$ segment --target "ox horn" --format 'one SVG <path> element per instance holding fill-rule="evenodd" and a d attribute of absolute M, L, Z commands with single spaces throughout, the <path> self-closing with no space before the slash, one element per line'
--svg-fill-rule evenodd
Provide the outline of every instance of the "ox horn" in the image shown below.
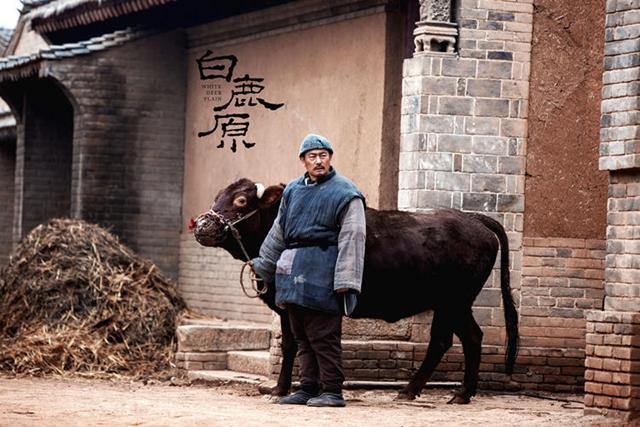
<path fill-rule="evenodd" d="M 265 189 L 264 185 L 260 183 L 256 183 L 256 190 L 258 199 L 261 199 L 264 193 Z"/>

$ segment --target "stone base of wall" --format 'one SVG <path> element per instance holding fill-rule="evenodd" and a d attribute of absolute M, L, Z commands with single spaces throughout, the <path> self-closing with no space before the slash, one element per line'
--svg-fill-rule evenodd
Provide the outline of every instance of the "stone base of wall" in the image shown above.
<path fill-rule="evenodd" d="M 629 312 L 597 311 L 593 310 L 586 313 L 587 322 L 585 374 L 585 414 L 599 414 L 619 417 L 627 421 L 640 418 L 640 313 Z"/>
<path fill-rule="evenodd" d="M 223 370 L 227 369 L 227 351 L 221 351 L 219 352 L 176 352 L 175 357 L 176 367 L 180 369 L 184 369 L 188 371 L 193 370 Z"/>

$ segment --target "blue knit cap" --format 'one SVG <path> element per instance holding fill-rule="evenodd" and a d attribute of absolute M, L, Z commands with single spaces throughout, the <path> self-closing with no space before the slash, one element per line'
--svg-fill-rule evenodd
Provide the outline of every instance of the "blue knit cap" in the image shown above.
<path fill-rule="evenodd" d="M 325 149 L 331 154 L 333 154 L 333 150 L 331 144 L 327 139 L 322 136 L 314 134 L 308 134 L 303 140 L 300 146 L 299 153 L 299 157 L 303 156 L 306 152 L 311 150 L 318 149 Z"/>

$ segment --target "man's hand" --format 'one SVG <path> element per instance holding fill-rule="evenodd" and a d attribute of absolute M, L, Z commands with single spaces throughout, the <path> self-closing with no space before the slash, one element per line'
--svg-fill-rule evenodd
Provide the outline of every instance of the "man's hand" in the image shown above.
<path fill-rule="evenodd" d="M 335 292 L 341 294 L 348 292 L 350 290 L 347 288 L 339 288 L 341 289 L 336 289 Z"/>

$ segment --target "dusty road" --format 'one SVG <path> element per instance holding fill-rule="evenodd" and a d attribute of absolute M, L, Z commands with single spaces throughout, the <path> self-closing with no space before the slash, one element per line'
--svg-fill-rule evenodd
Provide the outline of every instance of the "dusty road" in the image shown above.
<path fill-rule="evenodd" d="M 267 397 L 258 395 L 254 387 L 244 386 L 224 386 L 216 387 L 196 386 L 144 385 L 140 383 L 114 382 L 99 380 L 74 379 L 0 378 L 0 426 L 58 425 L 139 425 L 162 426 L 166 425 L 227 426 L 384 426 L 475 425 L 543 426 L 604 425 L 601 418 L 583 416 L 582 403 L 558 401 L 525 396 L 480 394 L 471 405 L 461 406 L 446 405 L 450 390 L 427 390 L 416 402 L 402 403 L 392 401 L 395 391 L 347 391 L 348 407 L 332 409 L 277 405 L 269 402 Z M 580 396 L 562 395 L 560 399 L 580 402 Z"/>

